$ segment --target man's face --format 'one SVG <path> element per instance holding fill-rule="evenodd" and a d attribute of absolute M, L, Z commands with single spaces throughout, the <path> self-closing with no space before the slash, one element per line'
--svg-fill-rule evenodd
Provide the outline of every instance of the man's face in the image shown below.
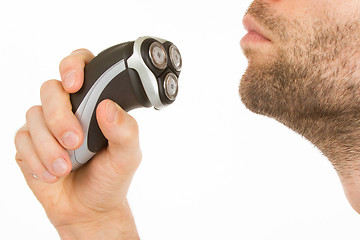
<path fill-rule="evenodd" d="M 243 102 L 252 111 L 272 117 L 285 122 L 299 118 L 314 118 L 322 116 L 331 116 L 360 109 L 360 0 L 255 0 L 250 7 L 244 19 L 245 26 L 251 32 L 241 42 L 242 49 L 249 61 L 248 68 L 242 79 L 240 86 L 240 94 Z M 260 33 L 264 39 L 254 32 Z"/>

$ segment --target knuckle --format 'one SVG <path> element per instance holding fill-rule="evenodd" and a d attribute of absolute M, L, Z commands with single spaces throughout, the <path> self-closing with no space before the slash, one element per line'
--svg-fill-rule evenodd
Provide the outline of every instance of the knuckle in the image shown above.
<path fill-rule="evenodd" d="M 140 134 L 139 133 L 139 126 L 137 122 L 134 118 L 129 115 L 130 121 L 129 120 L 130 124 L 128 125 L 130 125 L 132 130 L 133 130 L 136 135 Z"/>
<path fill-rule="evenodd" d="M 88 50 L 84 48 L 80 48 L 72 52 L 71 53 L 70 55 L 61 60 L 60 64 L 59 65 L 60 74 L 63 75 L 70 71 L 70 70 L 75 69 L 80 66 L 83 67 L 87 61 L 85 60 L 89 57 L 87 56 L 92 56 L 92 53 Z"/>
<path fill-rule="evenodd" d="M 61 60 L 59 66 L 60 70 L 64 68 L 66 68 L 66 67 L 70 62 L 71 64 L 71 61 L 73 57 L 72 55 L 69 55 L 67 56 Z"/>
<path fill-rule="evenodd" d="M 77 49 L 71 52 L 71 54 L 75 54 L 82 53 L 88 54 L 91 53 L 88 49 L 84 48 L 81 48 Z"/>
<path fill-rule="evenodd" d="M 30 134 L 28 130 L 22 129 L 21 129 L 16 133 L 15 138 L 16 139 L 26 136 L 28 136 Z"/>
<path fill-rule="evenodd" d="M 136 155 L 136 158 L 135 156 L 133 163 L 134 161 L 134 167 L 137 169 L 141 163 L 142 159 L 142 153 L 141 149 L 139 149 Z"/>
<path fill-rule="evenodd" d="M 15 136 L 14 141 L 14 142 L 16 146 L 19 145 L 19 144 L 23 138 L 29 137 L 30 136 L 30 132 L 27 130 L 23 128 L 19 130 L 18 131 Z"/>
<path fill-rule="evenodd" d="M 69 72 L 74 69 L 79 71 L 81 69 L 89 62 L 90 62 L 93 57 L 94 59 L 94 56 L 92 52 L 87 49 L 83 48 L 81 48 L 71 52 L 71 54 L 63 59 L 61 61 L 59 65 L 60 74 L 62 77 Z"/>
<path fill-rule="evenodd" d="M 66 62 L 68 61 L 68 57 L 66 57 L 60 61 L 59 66 L 60 72 L 63 72 L 64 67 L 66 66 Z"/>
<path fill-rule="evenodd" d="M 125 128 L 122 132 L 122 136 L 123 140 L 125 143 L 129 143 L 134 141 L 136 140 L 137 142 L 139 135 L 139 128 L 137 123 L 135 120 L 131 120 L 128 125 L 123 125 L 123 128 Z"/>
<path fill-rule="evenodd" d="M 18 161 L 22 161 L 21 158 L 20 154 L 17 152 L 16 152 L 15 156 L 15 160 Z"/>
<path fill-rule="evenodd" d="M 56 111 L 49 113 L 46 119 L 46 123 L 49 128 L 53 131 L 55 130 L 53 129 L 57 129 L 60 127 L 64 125 L 62 124 L 66 121 L 66 117 L 64 113 L 60 111 Z"/>
<path fill-rule="evenodd" d="M 15 162 L 17 163 L 18 167 L 20 167 L 22 170 L 24 168 L 24 164 L 23 159 L 19 157 L 15 157 Z"/>
<path fill-rule="evenodd" d="M 131 126 L 133 136 L 136 137 L 138 137 L 139 133 L 139 128 L 138 124 L 135 120 L 133 121 L 132 122 L 132 128 Z"/>
<path fill-rule="evenodd" d="M 26 119 L 27 121 L 31 118 L 36 114 L 37 114 L 42 111 L 42 107 L 40 105 L 36 105 L 31 107 L 30 107 L 26 113 Z"/>
<path fill-rule="evenodd" d="M 40 90 L 40 94 L 43 95 L 47 92 L 52 88 L 53 88 L 58 85 L 61 84 L 60 81 L 53 79 L 47 81 L 42 84 Z"/>

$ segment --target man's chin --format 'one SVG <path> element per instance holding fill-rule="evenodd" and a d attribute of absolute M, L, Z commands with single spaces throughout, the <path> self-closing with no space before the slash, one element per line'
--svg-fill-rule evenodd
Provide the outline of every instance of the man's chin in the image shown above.
<path fill-rule="evenodd" d="M 295 117 L 302 111 L 302 105 L 299 101 L 294 86 L 291 81 L 294 76 L 287 70 L 294 68 L 289 65 L 280 57 L 270 57 L 267 55 L 262 58 L 258 56 L 251 56 L 248 67 L 241 80 L 239 88 L 239 94 L 244 105 L 251 111 L 257 114 L 265 115 L 279 120 L 290 116 Z"/>
<path fill-rule="evenodd" d="M 242 102 L 248 110 L 252 111 L 254 113 L 264 115 L 270 115 L 270 109 L 262 103 L 262 101 L 259 97 L 258 92 L 256 88 L 256 84 L 252 84 L 250 81 L 256 80 L 254 79 L 242 79 L 240 84 L 239 91 L 240 97 Z"/>
<path fill-rule="evenodd" d="M 251 48 L 247 47 L 248 48 L 242 48 L 243 52 L 245 56 L 248 60 L 248 67 L 254 67 L 258 66 L 267 65 L 271 62 L 276 58 L 276 54 L 273 49 L 272 49 L 268 47 L 255 48 Z"/>
<path fill-rule="evenodd" d="M 272 87 L 271 82 L 267 81 L 265 77 L 261 76 L 264 74 L 260 74 L 262 69 L 266 71 L 266 66 L 258 62 L 264 61 L 265 62 L 267 61 L 256 58 L 252 58 L 251 63 L 249 59 L 249 65 L 241 80 L 239 88 L 239 92 L 242 103 L 244 104 L 246 108 L 255 113 L 258 114 L 270 116 L 272 115 L 272 111 L 271 106 L 274 105 L 273 93 L 270 92 Z"/>

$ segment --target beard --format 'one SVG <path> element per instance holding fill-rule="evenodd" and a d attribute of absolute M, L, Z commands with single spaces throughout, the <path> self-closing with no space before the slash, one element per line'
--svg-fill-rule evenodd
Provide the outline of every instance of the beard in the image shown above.
<path fill-rule="evenodd" d="M 257 21 L 260 25 L 266 28 L 275 35 L 275 39 L 271 42 L 271 54 L 261 54 L 260 49 L 243 48 L 245 56 L 249 59 L 249 65 L 241 81 L 239 91 L 242 101 L 248 109 L 256 113 L 274 118 L 303 134 L 298 126 L 302 125 L 301 119 L 313 119 L 333 117 L 360 111 L 360 67 L 358 63 L 360 59 L 360 33 L 359 22 L 352 21 L 337 23 L 335 18 L 331 16 L 330 11 L 320 12 L 324 15 L 318 17 L 314 16 L 310 19 L 306 19 L 302 22 L 287 19 L 280 15 L 276 15 L 270 8 L 269 4 L 254 1 L 248 11 Z"/>

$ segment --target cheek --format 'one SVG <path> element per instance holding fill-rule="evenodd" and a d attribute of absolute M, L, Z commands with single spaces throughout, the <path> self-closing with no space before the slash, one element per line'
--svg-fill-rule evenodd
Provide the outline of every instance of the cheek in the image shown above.
<path fill-rule="evenodd" d="M 321 12 L 331 1 L 327 0 L 276 0 L 268 0 L 264 1 L 267 2 L 275 12 L 284 16 L 288 19 L 297 20 L 304 18 L 309 15 L 313 15 L 317 12 Z"/>
<path fill-rule="evenodd" d="M 331 4 L 331 10 L 330 10 L 336 21 L 336 22 L 341 23 L 359 20 L 360 8 L 360 1 L 356 0 L 346 0 L 348 1 L 340 0 L 333 0 Z"/>
<path fill-rule="evenodd" d="M 311 2 L 307 10 L 308 14 L 307 15 L 313 19 L 320 19 L 330 24 L 339 24 L 341 25 L 348 22 L 355 21 L 359 19 L 360 13 L 360 0 L 345 0 L 347 1 L 341 0 L 306 0 L 306 2 Z"/>
<path fill-rule="evenodd" d="M 336 22 L 341 23 L 341 21 L 347 21 L 351 20 L 358 19 L 360 14 L 360 1 L 358 0 L 293 0 L 280 0 L 276 1 L 272 0 L 266 0 L 270 5 L 271 9 L 277 13 L 292 21 L 296 21 L 302 23 L 311 24 L 312 20 L 316 19 L 320 19 L 324 20 L 329 23 Z"/>

